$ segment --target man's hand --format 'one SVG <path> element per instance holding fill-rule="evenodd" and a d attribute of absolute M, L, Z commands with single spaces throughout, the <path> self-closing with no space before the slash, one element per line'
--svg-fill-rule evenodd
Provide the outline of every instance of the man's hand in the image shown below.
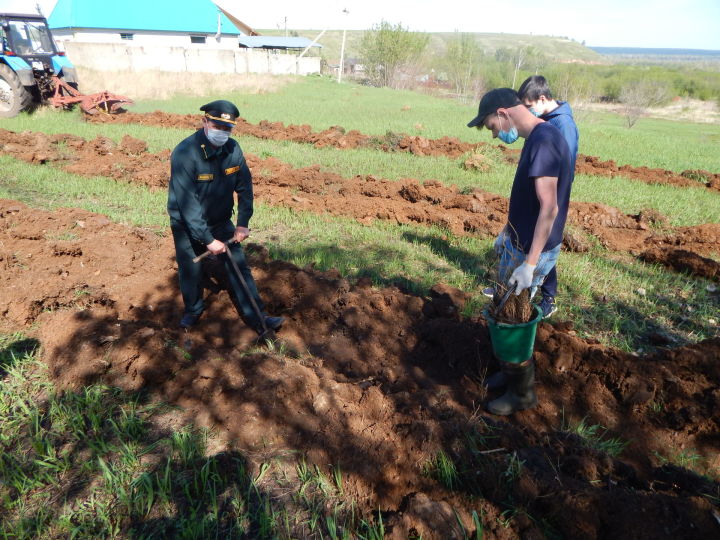
<path fill-rule="evenodd" d="M 523 290 L 528 288 L 532 285 L 533 275 L 536 265 L 532 265 L 525 262 L 515 269 L 508 281 L 509 285 L 516 284 L 515 295 L 519 295 Z"/>
<path fill-rule="evenodd" d="M 250 229 L 245 227 L 237 226 L 235 230 L 234 238 L 236 242 L 241 242 L 245 240 L 250 234 Z"/>
<path fill-rule="evenodd" d="M 218 239 L 214 239 L 210 244 L 207 244 L 207 250 L 214 255 L 219 255 L 226 252 L 226 248 L 224 243 Z"/>

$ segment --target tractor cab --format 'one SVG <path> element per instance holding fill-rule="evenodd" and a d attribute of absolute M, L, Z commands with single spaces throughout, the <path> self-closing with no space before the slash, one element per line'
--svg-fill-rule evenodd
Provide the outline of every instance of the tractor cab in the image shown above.
<path fill-rule="evenodd" d="M 45 19 L 41 16 L 15 15 L 3 15 L 0 20 L 0 24 L 2 28 L 1 33 L 3 40 L 3 54 L 14 54 L 28 60 L 34 57 L 51 56 L 57 53 L 57 49 L 52 38 Z"/>
<path fill-rule="evenodd" d="M 58 55 L 63 56 L 63 53 L 59 53 L 53 39 L 44 17 L 40 16 L 7 14 L 0 16 L 0 35 L 2 46 L 1 54 L 9 56 L 15 56 L 22 59 L 31 66 L 33 70 L 54 73 L 52 57 Z"/>
<path fill-rule="evenodd" d="M 45 18 L 38 15 L 0 14 L 0 35 L 2 43 L 2 50 L 0 54 L 4 55 L 5 62 L 21 74 L 25 86 L 37 87 L 35 91 L 41 99 L 47 98 L 52 92 L 52 76 L 58 76 L 64 78 L 68 83 L 77 85 L 75 71 L 71 63 L 65 58 L 64 53 L 58 51 L 53 39 Z"/>

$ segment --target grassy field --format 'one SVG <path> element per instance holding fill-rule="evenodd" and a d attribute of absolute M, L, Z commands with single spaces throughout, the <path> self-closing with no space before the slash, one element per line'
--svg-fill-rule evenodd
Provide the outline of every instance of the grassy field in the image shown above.
<path fill-rule="evenodd" d="M 342 470 L 328 463 L 326 469 L 310 466 L 296 455 L 266 456 L 253 466 L 249 457 L 228 447 L 219 451 L 215 434 L 181 424 L 179 412 L 139 394 L 129 394 L 99 385 L 64 393 L 54 388 L 41 357 L 42 344 L 19 333 L 0 336 L 0 532 L 3 538 L 162 538 L 279 538 L 296 537 L 382 539 L 382 519 L 357 514 L 353 501 L 344 495 Z M 267 245 L 271 256 L 322 270 L 336 268 L 349 279 L 369 275 L 378 286 L 394 284 L 421 295 L 439 280 L 468 291 L 472 296 L 464 315 L 478 314 L 484 302 L 479 290 L 488 283 L 494 262 L 490 238 L 456 237 L 443 229 L 376 223 L 367 227 L 349 219 L 316 215 L 256 204 L 252 240 Z M 664 333 L 677 345 L 717 335 L 717 301 L 708 282 L 642 263 L 630 256 L 595 247 L 585 254 L 563 253 L 559 268 L 560 291 L 558 320 L 573 320 L 578 334 L 627 351 L 646 351 L 649 333 Z M 232 95 L 252 122 L 267 119 L 310 124 L 317 129 L 336 124 L 380 135 L 389 129 L 432 136 L 453 135 L 468 140 L 488 140 L 487 135 L 463 127 L 473 108 L 416 94 L 345 85 L 312 78 L 287 86 L 275 94 Z M 44 165 L 31 165 L 0 155 L 0 197 L 16 199 L 38 208 L 78 207 L 105 214 L 109 219 L 167 234 L 166 193 L 103 178 L 84 178 Z M 643 120 L 631 131 L 622 127 L 622 120 L 611 115 L 583 116 L 581 151 L 615 161 L 677 169 L 699 168 L 720 172 L 720 127 Z M 299 167 L 316 163 L 343 175 L 374 174 L 389 178 L 434 178 L 465 188 L 477 186 L 507 196 L 513 168 L 499 161 L 488 174 L 465 171 L 459 161 L 365 150 L 343 151 L 242 137 L 243 148 L 262 157 L 273 156 Z M 658 209 L 676 225 L 720 221 L 720 195 L 700 189 L 687 190 L 647 185 L 627 180 L 580 176 L 574 186 L 574 200 L 601 201 L 631 213 L 650 206 Z M 77 114 L 44 111 L 3 121 L 3 129 L 74 133 L 88 138 L 101 134 L 117 140 L 126 133 L 148 141 L 153 151 L 172 147 L 187 135 L 187 131 L 136 126 L 99 126 L 82 122 Z M 139 103 L 136 109 L 196 112 L 197 106 L 218 96 Z M 453 464 L 440 456 L 425 466 L 430 474 L 448 479 Z M 422 132 L 412 126 L 422 117 Z M 581 424 L 567 429 L 588 430 Z"/>
<path fill-rule="evenodd" d="M 366 227 L 350 219 L 316 215 L 258 204 L 253 218 L 254 240 L 265 243 L 273 257 L 285 259 L 302 266 L 313 262 L 320 271 L 335 268 L 348 277 L 371 276 L 377 285 L 395 284 L 416 293 L 424 293 L 435 283 L 442 281 L 470 292 L 474 299 L 467 308 L 467 315 L 479 310 L 484 301 L 480 291 L 490 278 L 494 264 L 490 238 L 456 237 L 444 229 L 379 223 Z M 647 333 L 660 330 L 681 342 L 711 336 L 714 328 L 708 321 L 715 309 L 703 282 L 641 263 L 628 255 L 609 254 L 599 247 L 586 254 L 563 254 L 563 262 L 559 268 L 563 317 L 574 320 L 580 334 L 629 350 L 642 349 Z M 153 229 L 167 235 L 166 194 L 100 177 L 88 179 L 40 165 L 29 165 L 0 155 L 4 174 L 0 197 L 21 200 L 31 205 L 52 208 L 71 206 L 105 214 L 114 220 Z M 611 298 L 610 302 L 597 302 L 603 295 Z M 649 291 L 644 297 L 635 293 L 638 289 Z"/>
<path fill-rule="evenodd" d="M 234 101 L 247 121 L 256 123 L 263 119 L 296 124 L 308 124 L 317 131 L 336 125 L 370 134 L 384 135 L 387 131 L 408 133 L 433 138 L 452 136 L 468 142 L 491 141 L 491 133 L 467 128 L 466 124 L 476 113 L 478 104 L 464 105 L 452 100 L 433 98 L 413 92 L 346 84 L 339 85 L 329 78 L 309 77 L 287 86 L 275 93 L 247 94 L 230 94 L 225 97 Z M 664 168 L 678 172 L 688 169 L 703 169 L 720 172 L 720 125 L 680 123 L 667 120 L 644 118 L 632 130 L 625 127 L 623 118 L 609 113 L 577 111 L 580 134 L 580 153 L 612 159 L 621 164 Z M 206 99 L 196 97 L 177 97 L 170 101 L 143 101 L 130 109 L 136 112 L 149 112 L 157 109 L 177 113 L 196 113 Z"/>
<path fill-rule="evenodd" d="M 324 170 L 335 172 L 345 177 L 351 177 L 358 174 L 371 174 L 394 180 L 408 178 L 423 180 L 435 179 L 462 189 L 478 188 L 507 197 L 514 173 L 514 167 L 504 162 L 499 152 L 488 154 L 494 166 L 486 173 L 462 168 L 464 158 L 452 159 L 441 157 L 418 157 L 408 153 L 387 153 L 364 149 L 338 151 L 332 148 L 315 148 L 310 145 L 283 141 L 264 140 L 251 137 L 238 137 L 243 149 L 261 157 L 275 157 L 296 167 L 304 167 L 320 163 Z M 704 189 L 688 189 L 659 185 L 649 185 L 638 181 L 579 175 L 574 183 L 572 200 L 603 203 L 620 209 L 626 213 L 637 213 L 648 208 L 653 208 L 669 218 L 670 223 L 677 226 L 695 225 L 720 220 L 720 195 Z M 148 142 L 150 151 L 172 148 L 189 133 L 185 130 L 165 129 L 135 125 L 99 125 L 84 122 L 79 114 L 44 110 L 34 115 L 23 115 L 5 122 L 6 129 L 17 131 L 32 130 L 50 133 L 70 133 L 87 138 L 103 135 L 119 141 L 125 133 Z M 607 144 L 612 152 L 620 151 L 621 143 Z M 690 162 L 687 168 L 704 168 Z M 487 133 L 473 132 L 486 138 Z M 435 100 L 444 105 L 445 100 Z M 720 171 L 720 165 L 713 170 Z"/>

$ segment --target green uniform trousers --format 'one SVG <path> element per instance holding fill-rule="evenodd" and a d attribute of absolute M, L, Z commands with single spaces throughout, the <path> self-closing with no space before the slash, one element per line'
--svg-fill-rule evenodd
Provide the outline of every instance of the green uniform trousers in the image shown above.
<path fill-rule="evenodd" d="M 181 294 L 185 305 L 185 313 L 196 315 L 202 313 L 204 306 L 202 292 L 202 264 L 193 262 L 193 258 L 207 250 L 207 246 L 192 239 L 188 230 L 182 223 L 171 219 L 171 227 L 176 253 Z M 238 278 L 227 253 L 219 256 L 227 273 L 232 295 L 244 321 L 255 330 L 261 329 L 262 323 L 255 312 L 242 284 Z M 264 316 L 264 305 L 259 296 L 255 282 L 245 257 L 243 249 L 239 243 L 229 244 L 230 254 L 237 264 L 260 311 Z M 227 242 L 234 236 L 235 228 L 231 221 L 211 228 L 214 238 Z"/>

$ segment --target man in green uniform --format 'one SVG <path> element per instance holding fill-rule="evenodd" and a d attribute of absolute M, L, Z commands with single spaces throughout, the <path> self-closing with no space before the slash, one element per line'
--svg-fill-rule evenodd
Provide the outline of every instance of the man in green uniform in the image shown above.
<path fill-rule="evenodd" d="M 204 309 L 201 284 L 202 266 L 192 261 L 195 256 L 208 251 L 222 260 L 228 275 L 231 291 L 246 323 L 260 334 L 266 329 L 278 330 L 284 321 L 282 317 L 267 317 L 240 243 L 251 234 L 248 225 L 253 212 L 253 194 L 251 174 L 238 143 L 229 137 L 240 113 L 235 105 L 225 100 L 216 100 L 199 108 L 204 112 L 203 127 L 177 145 L 171 156 L 171 176 L 169 188 L 168 206 L 177 259 L 180 287 L 185 307 L 180 327 L 189 328 L 196 324 Z M 229 256 L 234 259 L 258 308 L 254 310 L 251 299 L 237 276 Z M 238 205 L 236 225 L 231 221 L 234 204 L 233 193 L 237 193 Z"/>

